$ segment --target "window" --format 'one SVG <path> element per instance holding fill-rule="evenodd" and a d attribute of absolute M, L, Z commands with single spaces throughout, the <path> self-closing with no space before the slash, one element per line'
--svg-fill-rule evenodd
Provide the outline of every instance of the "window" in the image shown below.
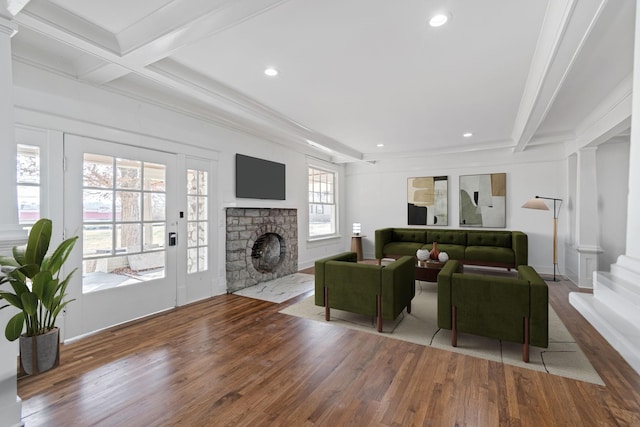
<path fill-rule="evenodd" d="M 337 226 L 336 205 L 336 174 L 330 171 L 324 170 L 314 167 L 309 167 L 308 171 L 309 183 L 309 238 L 316 238 L 336 235 Z"/>
<path fill-rule="evenodd" d="M 208 175 L 207 171 L 192 169 L 187 169 L 187 190 L 188 204 L 187 217 L 188 235 L 187 244 L 188 248 L 187 253 L 187 270 L 188 274 L 207 271 L 208 267 L 208 205 Z"/>
<path fill-rule="evenodd" d="M 164 277 L 165 260 L 166 198 L 165 179 L 166 165 L 101 155 L 85 153 L 83 168 L 83 292 L 91 292 L 111 287 L 142 282 Z M 104 277 L 115 274 L 121 277 L 115 283 L 104 283 Z"/>
<path fill-rule="evenodd" d="M 17 198 L 18 204 L 19 224 L 28 225 L 32 225 L 41 217 L 40 202 L 40 196 L 41 186 L 40 177 L 41 173 L 40 164 L 40 148 L 32 145 L 17 144 Z"/>

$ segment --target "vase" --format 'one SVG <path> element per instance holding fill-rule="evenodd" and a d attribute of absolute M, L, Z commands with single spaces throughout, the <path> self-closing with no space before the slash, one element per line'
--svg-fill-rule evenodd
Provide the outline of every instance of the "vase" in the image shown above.
<path fill-rule="evenodd" d="M 37 374 L 48 370 L 58 365 L 59 361 L 59 328 L 56 327 L 43 334 L 32 336 L 21 335 L 19 339 L 20 354 L 20 358 L 22 369 L 29 375 Z"/>
<path fill-rule="evenodd" d="M 440 252 L 439 257 L 438 255 L 438 260 L 443 263 L 449 260 L 449 257 L 447 253 L 445 252 Z"/>
<path fill-rule="evenodd" d="M 437 261 L 440 253 L 437 248 L 437 242 L 433 242 L 432 248 L 429 255 L 429 258 Z"/>
<path fill-rule="evenodd" d="M 416 258 L 419 260 L 424 261 L 430 258 L 430 251 L 427 249 L 418 249 L 416 253 Z"/>

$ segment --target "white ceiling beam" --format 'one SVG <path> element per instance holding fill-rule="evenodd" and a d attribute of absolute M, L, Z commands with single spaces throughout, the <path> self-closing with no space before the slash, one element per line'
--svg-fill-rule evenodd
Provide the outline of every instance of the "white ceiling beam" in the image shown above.
<path fill-rule="evenodd" d="M 523 95 L 515 122 L 512 134 L 515 152 L 524 151 L 551 108 L 571 69 L 604 9 L 609 4 L 609 0 L 553 0 L 549 3 Z"/>
<path fill-rule="evenodd" d="M 288 134 L 291 139 L 295 139 L 308 146 L 307 140 L 311 140 L 329 148 L 339 155 L 358 161 L 362 160 L 362 153 L 302 125 L 244 95 L 239 92 L 168 59 L 149 64 L 141 58 L 149 58 L 150 51 L 158 55 L 151 43 L 125 56 L 120 55 L 98 44 L 94 44 L 81 37 L 32 14 L 21 14 L 16 18 L 21 25 L 91 55 L 76 61 L 78 78 L 96 84 L 103 84 L 130 72 L 176 92 L 181 96 L 202 102 L 210 106 L 212 115 L 219 115 L 220 119 L 228 123 L 231 120 L 241 125 L 251 132 L 268 127 Z M 205 20 L 204 26 L 194 25 L 194 32 L 183 36 L 175 36 L 184 43 L 170 44 L 161 56 L 168 55 L 191 38 L 203 36 L 205 27 L 213 31 L 210 21 Z M 221 26 L 214 29 L 219 30 L 248 17 L 237 13 L 227 15 L 232 20 L 217 20 Z M 254 6 L 259 3 L 262 11 L 288 0 L 258 0 L 250 2 Z M 245 0 L 243 4 L 248 7 L 249 1 Z M 254 8 L 252 13 L 260 13 Z"/>

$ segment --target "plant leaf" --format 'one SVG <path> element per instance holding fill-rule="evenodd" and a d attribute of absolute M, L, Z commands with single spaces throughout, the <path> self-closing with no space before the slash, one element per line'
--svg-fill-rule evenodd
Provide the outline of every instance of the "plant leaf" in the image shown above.
<path fill-rule="evenodd" d="M 12 254 L 17 264 L 18 265 L 22 265 L 25 263 L 24 260 L 24 256 L 26 249 L 26 245 L 23 245 L 18 247 L 14 246 L 12 250 Z"/>
<path fill-rule="evenodd" d="M 32 292 L 22 293 L 21 298 L 23 309 L 27 315 L 32 316 L 36 315 L 38 306 L 38 297 Z"/>
<path fill-rule="evenodd" d="M 52 275 L 55 275 L 66 261 L 72 250 L 79 236 L 74 236 L 74 237 L 64 240 L 56 249 L 51 256 L 46 258 L 42 264 L 42 270 L 46 270 L 50 271 Z"/>
<path fill-rule="evenodd" d="M 52 232 L 52 221 L 46 218 L 42 218 L 34 224 L 30 232 L 24 256 L 24 264 L 35 264 L 40 266 L 48 250 Z"/>
<path fill-rule="evenodd" d="M 33 277 L 32 284 L 32 292 L 39 298 L 37 299 L 43 300 L 46 294 L 49 292 L 47 288 L 52 287 L 52 277 L 50 272 L 46 271 L 41 271 Z M 57 281 L 54 285 L 57 286 Z"/>
<path fill-rule="evenodd" d="M 5 300 L 5 301 L 21 310 L 23 309 L 23 305 L 21 299 L 16 295 L 9 292 L 4 291 L 0 291 L 0 298 Z"/>
<path fill-rule="evenodd" d="M 5 334 L 6 338 L 10 341 L 14 341 L 19 337 L 22 332 L 24 326 L 25 320 L 24 313 L 20 312 L 11 318 L 8 322 L 5 329 Z"/>

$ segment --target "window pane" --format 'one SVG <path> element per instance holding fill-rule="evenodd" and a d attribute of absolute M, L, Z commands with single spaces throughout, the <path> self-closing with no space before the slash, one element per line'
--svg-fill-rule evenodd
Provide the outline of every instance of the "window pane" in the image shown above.
<path fill-rule="evenodd" d="M 17 146 L 17 182 L 21 183 L 40 184 L 40 151 L 39 147 L 19 144 Z"/>
<path fill-rule="evenodd" d="M 34 224 L 40 217 L 40 186 L 26 186 L 18 185 L 17 188 L 18 208 L 19 214 L 19 224 Z"/>
<path fill-rule="evenodd" d="M 144 190 L 148 191 L 163 192 L 165 191 L 165 178 L 166 168 L 164 165 L 151 163 L 144 163 Z"/>
<path fill-rule="evenodd" d="M 113 217 L 112 191 L 90 190 L 83 190 L 83 221 L 111 221 Z"/>
<path fill-rule="evenodd" d="M 141 252 L 142 242 L 141 225 L 136 223 L 137 224 L 116 224 L 116 253 L 134 253 Z"/>
<path fill-rule="evenodd" d="M 187 217 L 188 220 L 197 220 L 197 216 L 196 214 L 198 206 L 198 197 L 196 196 L 189 196 L 187 199 L 188 204 Z"/>
<path fill-rule="evenodd" d="M 152 224 L 147 222 L 144 226 L 144 251 L 148 251 L 160 249 L 165 247 L 165 223 L 158 223 Z"/>
<path fill-rule="evenodd" d="M 187 194 L 194 195 L 192 194 L 197 194 L 198 188 L 197 183 L 197 175 L 198 171 L 190 169 L 187 172 Z"/>
<path fill-rule="evenodd" d="M 165 194 L 151 193 L 144 193 L 144 221 L 161 221 L 165 220 Z"/>
<path fill-rule="evenodd" d="M 198 245 L 200 246 L 204 246 L 208 244 L 207 229 L 207 223 L 205 222 L 199 222 L 198 225 Z"/>
<path fill-rule="evenodd" d="M 141 221 L 140 202 L 140 193 L 136 192 L 116 191 L 116 220 L 123 221 Z"/>
<path fill-rule="evenodd" d="M 91 257 L 108 255 L 112 255 L 113 230 L 112 225 L 106 224 L 105 225 L 99 224 L 95 225 L 83 225 L 83 257 Z"/>
<path fill-rule="evenodd" d="M 205 171 L 199 171 L 198 174 L 198 194 L 203 195 L 208 195 L 207 180 L 208 173 Z"/>
<path fill-rule="evenodd" d="M 204 247 L 202 247 L 198 249 L 198 271 L 203 272 L 201 271 L 206 271 L 208 268 L 208 248 Z"/>
<path fill-rule="evenodd" d="M 83 175 L 83 186 L 86 187 L 109 188 L 113 188 L 113 158 L 108 156 L 103 156 L 87 153 L 84 154 Z"/>
<path fill-rule="evenodd" d="M 197 266 L 198 258 L 198 251 L 197 247 L 192 249 L 188 249 L 187 254 L 187 269 L 188 273 L 194 273 L 198 271 L 198 264 Z"/>
<path fill-rule="evenodd" d="M 187 243 L 188 247 L 193 247 L 197 246 L 198 242 L 197 232 L 198 228 L 198 223 L 196 222 L 189 222 L 188 225 L 188 239 Z"/>
<path fill-rule="evenodd" d="M 141 189 L 141 163 L 143 162 L 124 159 L 116 159 L 116 168 L 117 172 L 116 183 L 116 188 L 127 189 Z"/>
<path fill-rule="evenodd" d="M 208 198 L 206 197 L 199 197 L 198 200 L 198 219 L 201 220 L 207 220 L 208 218 L 208 208 L 207 204 Z"/>

